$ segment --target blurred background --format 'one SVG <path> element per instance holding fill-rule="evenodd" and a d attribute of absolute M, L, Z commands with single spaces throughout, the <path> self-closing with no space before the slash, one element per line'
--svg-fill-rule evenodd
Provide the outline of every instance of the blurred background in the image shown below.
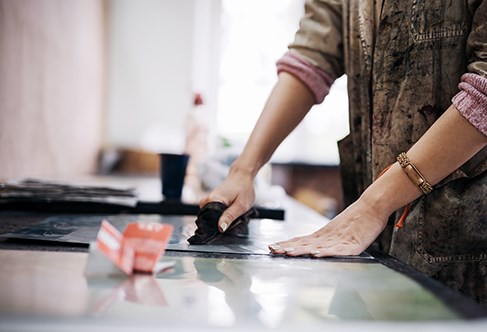
<path fill-rule="evenodd" d="M 304 0 L 8 0 L 0 0 L 0 179 L 31 177 L 66 177 L 87 174 L 142 174 L 153 176 L 159 173 L 158 153 L 191 151 L 200 164 L 212 158 L 227 166 L 241 150 L 277 78 L 275 63 L 286 52 L 288 44 L 292 41 L 304 11 Z M 348 134 L 346 76 L 336 81 L 330 94 L 322 105 L 314 107 L 306 119 L 279 148 L 270 165 L 267 176 L 272 184 L 280 185 L 290 194 L 326 215 L 332 215 L 342 208 L 336 141 Z M 208 174 L 199 168 L 200 175 Z"/>

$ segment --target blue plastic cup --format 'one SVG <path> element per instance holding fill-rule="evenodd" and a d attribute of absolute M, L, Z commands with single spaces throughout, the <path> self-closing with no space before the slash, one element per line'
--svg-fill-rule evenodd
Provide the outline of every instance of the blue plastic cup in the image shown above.
<path fill-rule="evenodd" d="M 160 156 L 160 160 L 162 188 L 162 193 L 165 200 L 181 200 L 181 199 L 189 156 L 188 154 L 184 154 L 162 153 Z"/>

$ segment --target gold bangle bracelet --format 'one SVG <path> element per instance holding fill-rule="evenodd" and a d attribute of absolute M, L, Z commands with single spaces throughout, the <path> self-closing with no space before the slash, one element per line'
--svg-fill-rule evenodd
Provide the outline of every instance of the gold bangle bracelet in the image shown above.
<path fill-rule="evenodd" d="M 411 181 L 417 186 L 421 189 L 424 194 L 429 194 L 433 189 L 432 187 L 426 180 L 419 170 L 410 161 L 405 152 L 403 152 L 398 155 L 397 160 Z"/>

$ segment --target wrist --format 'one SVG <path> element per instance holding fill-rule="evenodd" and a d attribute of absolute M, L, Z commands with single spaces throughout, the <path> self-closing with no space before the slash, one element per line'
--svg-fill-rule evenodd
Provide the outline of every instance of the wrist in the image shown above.
<path fill-rule="evenodd" d="M 260 168 L 260 167 L 259 163 L 246 161 L 239 157 L 231 166 L 229 172 L 231 174 L 239 174 L 250 177 L 255 178 Z"/>
<path fill-rule="evenodd" d="M 387 218 L 395 211 L 421 196 L 422 193 L 420 189 L 414 185 L 397 162 L 391 166 L 391 168 L 369 186 L 359 198 L 378 213 Z"/>
<path fill-rule="evenodd" d="M 385 191 L 377 190 L 371 186 L 365 190 L 359 199 L 363 204 L 373 211 L 382 218 L 386 219 L 392 214 L 395 209 L 391 206 L 391 202 L 387 199 L 387 195 Z"/>

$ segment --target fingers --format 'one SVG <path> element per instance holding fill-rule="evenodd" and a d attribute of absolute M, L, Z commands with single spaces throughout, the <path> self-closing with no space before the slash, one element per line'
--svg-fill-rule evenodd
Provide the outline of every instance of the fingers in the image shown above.
<path fill-rule="evenodd" d="M 200 208 L 204 207 L 207 204 L 211 202 L 220 202 L 226 205 L 228 205 L 228 204 L 227 200 L 220 196 L 215 195 L 211 195 L 201 199 L 199 202 L 199 206 Z"/>
<path fill-rule="evenodd" d="M 272 254 L 283 254 L 294 257 L 299 256 L 305 256 L 307 255 L 318 258 L 322 257 L 343 256 L 352 256 L 359 255 L 364 251 L 353 245 L 345 243 L 335 244 L 327 247 L 318 245 L 319 246 L 307 245 L 297 245 L 295 246 L 283 244 L 275 243 L 268 246 Z"/>
<path fill-rule="evenodd" d="M 248 211 L 252 205 L 253 199 L 249 199 L 247 204 L 241 202 L 242 198 L 238 195 L 233 202 L 230 202 L 222 196 L 214 194 L 210 194 L 210 196 L 202 199 L 199 203 L 200 208 L 211 202 L 220 202 L 224 204 L 229 207 L 223 212 L 218 222 L 218 228 L 221 233 L 225 232 L 235 220 Z"/>
<path fill-rule="evenodd" d="M 361 201 L 357 201 L 323 227 L 312 234 L 286 241 L 279 242 L 269 245 L 270 251 L 275 254 L 284 254 L 288 256 L 294 256 L 311 255 L 312 257 L 345 256 L 359 255 L 373 242 L 384 228 L 388 220 L 379 214 L 368 204 Z"/>
<path fill-rule="evenodd" d="M 311 241 L 313 235 L 309 235 L 311 236 L 297 237 L 289 240 L 271 244 L 268 246 L 270 251 L 275 254 L 286 254 L 292 256 L 309 254 Z"/>
<path fill-rule="evenodd" d="M 310 254 L 314 257 L 318 258 L 322 257 L 341 256 L 354 256 L 359 255 L 364 251 L 355 245 L 348 243 L 339 243 L 328 247 L 316 247 Z"/>
<path fill-rule="evenodd" d="M 202 198 L 199 202 L 199 207 L 201 208 L 205 206 L 206 204 L 210 202 L 210 201 L 209 197 L 206 197 Z"/>
<path fill-rule="evenodd" d="M 203 207 L 207 204 L 213 202 L 220 202 L 228 206 L 229 206 L 231 201 L 235 199 L 238 195 L 238 192 L 228 192 L 222 185 L 222 188 L 217 188 L 215 189 L 206 196 L 202 198 L 199 202 L 199 205 L 201 209 Z"/>
<path fill-rule="evenodd" d="M 269 249 L 272 254 L 282 254 L 293 257 L 300 256 L 304 256 L 308 255 L 314 257 L 347 256 L 352 256 L 361 254 L 365 248 L 362 248 L 356 241 L 344 241 L 343 239 L 333 238 L 326 238 L 312 234 L 313 235 L 293 239 L 286 241 L 274 243 L 269 245 Z"/>
<path fill-rule="evenodd" d="M 245 207 L 245 206 L 236 202 L 235 202 L 229 206 L 223 213 L 218 222 L 218 227 L 220 232 L 225 232 L 235 220 L 243 214 L 249 209 Z"/>
<path fill-rule="evenodd" d="M 224 204 L 228 207 L 221 216 L 218 222 L 218 228 L 220 232 L 225 232 L 235 220 L 248 211 L 255 201 L 254 176 L 248 172 L 230 172 L 226 179 L 206 197 L 200 200 L 199 205 L 202 207 L 211 202 L 220 202 Z"/>

